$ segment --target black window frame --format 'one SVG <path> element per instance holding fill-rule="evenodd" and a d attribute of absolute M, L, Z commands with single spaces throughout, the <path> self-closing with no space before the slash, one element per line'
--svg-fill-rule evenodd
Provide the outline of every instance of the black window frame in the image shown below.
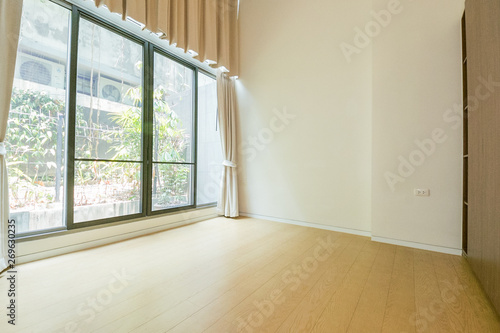
<path fill-rule="evenodd" d="M 19 234 L 18 238 L 26 238 L 59 232 L 104 225 L 112 223 L 157 216 L 182 211 L 216 206 L 216 202 L 197 206 L 198 150 L 198 76 L 201 73 L 216 80 L 214 74 L 182 58 L 153 42 L 129 31 L 75 4 L 69 3 L 63 0 L 48 0 L 69 10 L 70 10 L 70 22 L 67 64 L 66 71 L 66 130 L 64 178 L 64 194 L 63 214 L 65 225 L 60 227 L 31 231 Z M 74 204 L 75 162 L 82 161 L 112 162 L 115 160 L 75 158 L 75 148 L 78 64 L 78 51 L 80 22 L 82 18 L 136 43 L 142 46 L 144 63 L 142 71 L 143 79 L 142 157 L 141 166 L 142 173 L 141 196 L 141 212 L 139 213 L 74 223 Z M 152 210 L 152 203 L 153 135 L 152 131 L 153 121 L 154 59 L 155 52 L 193 71 L 192 89 L 193 93 L 192 125 L 193 133 L 191 140 L 193 147 L 192 162 L 172 163 L 192 165 L 190 191 L 192 198 L 192 204 L 188 205 L 158 210 Z M 134 164 L 140 161 L 126 161 Z"/>
<path fill-rule="evenodd" d="M 198 89 L 197 85 L 198 81 L 198 71 L 197 67 L 184 61 L 178 61 L 169 55 L 167 51 L 152 44 L 150 59 L 149 75 L 151 76 L 149 83 L 148 91 L 150 95 L 147 99 L 150 104 L 153 99 L 154 85 L 154 57 L 155 53 L 181 64 L 193 71 L 193 78 L 192 82 L 193 86 L 192 102 L 193 107 L 192 120 L 193 118 L 192 129 L 193 136 L 192 140 L 193 148 L 192 157 L 192 162 L 157 162 L 153 161 L 153 129 L 152 131 L 154 111 L 152 104 L 146 113 L 150 116 L 147 123 L 149 126 L 147 138 L 147 144 L 149 151 L 147 156 L 149 160 L 148 170 L 149 174 L 147 187 L 148 189 L 148 196 L 147 215 L 152 216 L 164 214 L 166 212 L 173 212 L 183 210 L 196 208 L 197 200 L 197 171 L 198 121 Z M 193 166 L 193 175 L 191 184 L 191 194 L 193 201 L 192 205 L 176 207 L 168 209 L 156 210 L 152 209 L 152 172 L 154 163 L 175 165 L 176 164 Z"/>

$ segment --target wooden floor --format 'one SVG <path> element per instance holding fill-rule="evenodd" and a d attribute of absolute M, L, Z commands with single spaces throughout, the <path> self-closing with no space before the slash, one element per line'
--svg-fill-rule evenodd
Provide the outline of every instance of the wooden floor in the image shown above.
<path fill-rule="evenodd" d="M 5 314 L 1 315 L 0 332 L 180 332 L 185 333 L 208 332 L 378 332 L 500 332 L 500 321 L 463 258 L 373 242 L 364 237 L 246 218 L 234 220 L 219 218 L 208 221 L 102 247 L 18 266 L 18 317 L 15 329 L 7 324 Z M 7 297 L 5 276 L 0 279 L 0 297 Z"/>

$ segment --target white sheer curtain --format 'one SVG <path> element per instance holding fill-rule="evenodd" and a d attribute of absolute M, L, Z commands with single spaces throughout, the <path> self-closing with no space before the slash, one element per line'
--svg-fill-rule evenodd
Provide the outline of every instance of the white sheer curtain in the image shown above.
<path fill-rule="evenodd" d="M 228 217 L 235 217 L 239 216 L 238 198 L 237 169 L 236 159 L 237 155 L 236 129 L 235 125 L 236 109 L 235 79 L 229 77 L 219 70 L 217 76 L 218 112 L 218 116 L 223 156 L 224 159 L 220 193 L 217 210 L 218 214 Z"/>
<path fill-rule="evenodd" d="M 0 84 L 0 224 L 0 271 L 4 270 L 7 266 L 7 252 L 9 204 L 8 185 L 8 177 L 6 163 L 6 152 L 4 142 L 6 134 L 12 88 L 19 35 L 23 0 L 0 0 L 0 77 L 2 81 Z"/>

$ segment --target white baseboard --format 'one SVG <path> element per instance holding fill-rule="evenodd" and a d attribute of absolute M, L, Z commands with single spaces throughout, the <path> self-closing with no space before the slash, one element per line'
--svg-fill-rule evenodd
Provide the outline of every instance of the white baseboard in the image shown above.
<path fill-rule="evenodd" d="M 387 238 L 379 237 L 372 236 L 372 241 L 396 245 L 413 248 L 425 250 L 442 253 L 460 256 L 462 255 L 462 250 L 460 249 L 451 248 L 438 246 L 419 243 L 399 240 Z"/>
<path fill-rule="evenodd" d="M 302 221 L 292 220 L 273 217 L 259 215 L 246 213 L 240 213 L 241 216 L 244 216 L 258 219 L 271 221 L 289 224 L 302 226 L 309 227 L 326 230 L 339 232 L 343 233 L 352 234 L 360 236 L 371 237 L 371 233 L 369 231 L 365 231 L 353 229 L 337 227 L 319 224 Z"/>
<path fill-rule="evenodd" d="M 214 206 L 210 208 L 181 212 L 174 214 L 146 219 L 140 221 L 112 226 L 106 226 L 102 228 L 89 230 L 83 230 L 73 233 L 58 236 L 56 235 L 47 238 L 30 240 L 17 243 L 18 253 L 16 259 L 16 263 L 20 264 L 87 249 L 133 238 L 182 226 L 191 224 L 212 218 L 217 217 Z"/>
<path fill-rule="evenodd" d="M 419 249 L 442 253 L 454 255 L 462 255 L 462 250 L 458 249 L 439 246 L 425 244 L 414 242 L 372 236 L 371 232 L 353 229 L 336 227 L 313 223 L 279 218 L 247 213 L 241 213 L 239 215 L 253 218 L 301 226 L 321 229 L 362 236 L 371 237 L 371 240 L 377 242 L 390 244 Z"/>
<path fill-rule="evenodd" d="M 154 218 L 135 223 L 130 223 L 85 231 L 81 231 L 69 234 L 40 239 L 23 241 L 17 244 L 18 250 L 17 263 L 20 264 L 104 245 L 186 225 L 217 217 L 215 208 L 207 208 L 198 210 Z M 368 237 L 373 241 L 443 253 L 455 255 L 461 255 L 463 250 L 419 243 L 372 236 L 370 232 L 353 229 L 343 228 L 307 222 L 246 213 L 242 213 L 239 215 L 253 218 L 332 231 Z"/>

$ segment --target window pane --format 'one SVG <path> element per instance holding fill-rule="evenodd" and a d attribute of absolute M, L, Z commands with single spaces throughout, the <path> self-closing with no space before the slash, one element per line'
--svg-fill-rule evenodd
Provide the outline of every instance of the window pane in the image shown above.
<path fill-rule="evenodd" d="M 193 202 L 191 190 L 192 186 L 192 165 L 166 164 L 153 163 L 153 191 L 152 210 L 162 210 L 182 206 L 187 206 L 192 205 Z"/>
<path fill-rule="evenodd" d="M 140 213 L 141 209 L 141 163 L 117 162 L 88 162 L 76 161 L 75 166 L 74 213 L 74 221 L 75 223 Z"/>
<path fill-rule="evenodd" d="M 51 2 L 38 0 L 25 0 L 24 2 L 12 97 L 7 130 L 6 147 L 8 151 L 8 160 L 10 219 L 15 219 L 17 233 L 29 232 L 63 226 L 65 222 L 63 209 L 64 193 L 65 119 L 66 96 L 65 83 L 68 46 L 68 36 L 70 15 L 69 11 Z"/>
<path fill-rule="evenodd" d="M 154 61 L 154 109 L 153 132 L 153 161 L 158 162 L 193 162 L 193 156 L 193 71 L 186 67 L 159 54 L 155 54 Z"/>
<path fill-rule="evenodd" d="M 197 204 L 199 205 L 218 202 L 220 182 L 222 171 L 222 161 L 223 161 L 220 138 L 217 123 L 217 85 L 216 80 L 200 73 L 198 77 L 198 150 L 197 171 L 198 175 L 197 182 Z"/>
<path fill-rule="evenodd" d="M 77 91 L 76 134 L 75 158 L 112 159 L 138 161 L 142 160 L 142 126 L 142 76 L 143 50 L 142 46 L 117 34 L 87 20 L 81 18 L 79 41 Z"/>
<path fill-rule="evenodd" d="M 77 160 L 84 158 L 140 162 L 142 158 L 142 80 L 143 46 L 85 19 L 81 19 L 79 41 L 77 89 L 75 181 L 74 196 L 74 223 L 141 213 L 141 163 L 119 162 L 85 162 Z"/>

